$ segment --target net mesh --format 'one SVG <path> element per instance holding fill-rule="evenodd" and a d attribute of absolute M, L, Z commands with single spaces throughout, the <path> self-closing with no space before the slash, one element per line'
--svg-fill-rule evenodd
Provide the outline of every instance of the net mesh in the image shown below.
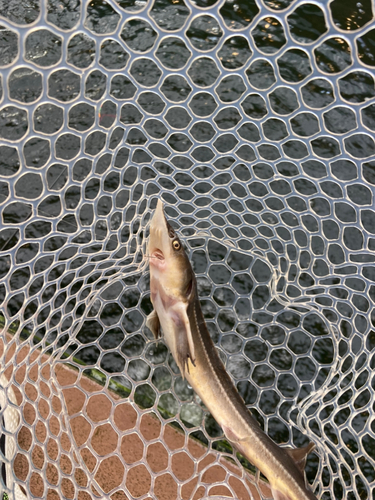
<path fill-rule="evenodd" d="M 374 390 L 375 213 L 373 203 L 375 177 L 374 30 L 371 1 L 294 2 L 287 0 L 209 0 L 29 1 L 0 2 L 0 178 L 1 411 L 3 440 L 1 458 L 8 473 L 1 478 L 2 489 L 12 498 L 32 497 L 124 500 L 134 498 L 187 499 L 219 494 L 244 499 L 269 496 L 266 482 L 255 482 L 252 467 L 234 451 L 211 416 L 183 378 L 163 341 L 156 343 L 144 323 L 151 309 L 148 272 L 143 263 L 148 221 L 159 197 L 165 201 L 167 216 L 182 238 L 196 272 L 203 313 L 220 354 L 239 391 L 265 432 L 276 442 L 295 447 L 314 441 L 318 447 L 308 458 L 307 477 L 319 499 L 374 498 Z"/>

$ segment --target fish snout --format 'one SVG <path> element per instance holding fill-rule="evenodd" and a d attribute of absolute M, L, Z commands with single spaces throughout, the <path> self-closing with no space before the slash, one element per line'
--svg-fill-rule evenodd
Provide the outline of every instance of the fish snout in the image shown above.
<path fill-rule="evenodd" d="M 149 256 L 157 258 L 159 260 L 164 260 L 165 256 L 163 250 L 163 233 L 162 228 L 158 227 L 153 227 L 151 226 L 148 246 Z"/>
<path fill-rule="evenodd" d="M 166 219 L 164 215 L 163 204 L 161 200 L 158 200 L 157 206 L 151 221 L 150 228 L 150 233 L 148 246 L 149 254 L 151 258 L 150 262 L 154 263 L 154 261 L 160 262 L 165 261 L 168 256 L 170 241 Z"/>

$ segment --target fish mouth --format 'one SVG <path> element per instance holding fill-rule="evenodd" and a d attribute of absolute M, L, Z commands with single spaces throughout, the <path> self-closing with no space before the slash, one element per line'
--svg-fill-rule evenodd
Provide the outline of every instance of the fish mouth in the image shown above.
<path fill-rule="evenodd" d="M 159 249 L 157 248 L 150 254 L 151 258 L 154 258 L 160 261 L 164 261 L 165 259 L 163 252 Z"/>

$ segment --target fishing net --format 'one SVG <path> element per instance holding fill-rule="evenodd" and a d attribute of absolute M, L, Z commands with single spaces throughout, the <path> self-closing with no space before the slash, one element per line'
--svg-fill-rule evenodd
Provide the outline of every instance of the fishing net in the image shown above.
<path fill-rule="evenodd" d="M 229 445 L 219 427 L 181 375 L 163 340 L 157 344 L 144 323 L 150 311 L 149 278 L 144 252 L 148 223 L 159 197 L 165 202 L 167 216 L 182 238 L 196 273 L 204 317 L 220 354 L 239 391 L 264 431 L 279 444 L 296 447 L 315 441 L 317 449 L 308 457 L 307 478 L 319 499 L 374 499 L 374 387 L 375 215 L 373 198 L 375 181 L 375 90 L 374 85 L 375 33 L 371 0 L 319 2 L 280 0 L 125 0 L 111 1 L 7 0 L 0 2 L 0 176 L 1 426 L 1 489 L 11 498 L 79 499 L 112 498 L 198 499 L 208 495 L 226 495 L 243 500 L 271 496 L 264 479 L 256 480 L 252 466 Z"/>

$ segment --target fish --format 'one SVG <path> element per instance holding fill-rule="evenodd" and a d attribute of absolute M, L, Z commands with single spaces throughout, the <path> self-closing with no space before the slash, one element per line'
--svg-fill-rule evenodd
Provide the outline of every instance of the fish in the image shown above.
<path fill-rule="evenodd" d="M 146 251 L 149 258 L 150 282 L 150 299 L 154 309 L 147 318 L 146 325 L 151 331 L 156 339 L 163 337 L 173 356 L 181 373 L 201 399 L 208 410 L 222 429 L 228 441 L 266 477 L 270 485 L 274 500 L 318 500 L 305 482 L 304 472 L 307 456 L 316 446 L 311 442 L 303 448 L 281 448 L 263 431 L 245 404 L 223 364 L 208 331 L 199 301 L 196 277 L 180 239 L 164 214 L 163 202 L 159 199 L 150 224 L 150 231 Z"/>

